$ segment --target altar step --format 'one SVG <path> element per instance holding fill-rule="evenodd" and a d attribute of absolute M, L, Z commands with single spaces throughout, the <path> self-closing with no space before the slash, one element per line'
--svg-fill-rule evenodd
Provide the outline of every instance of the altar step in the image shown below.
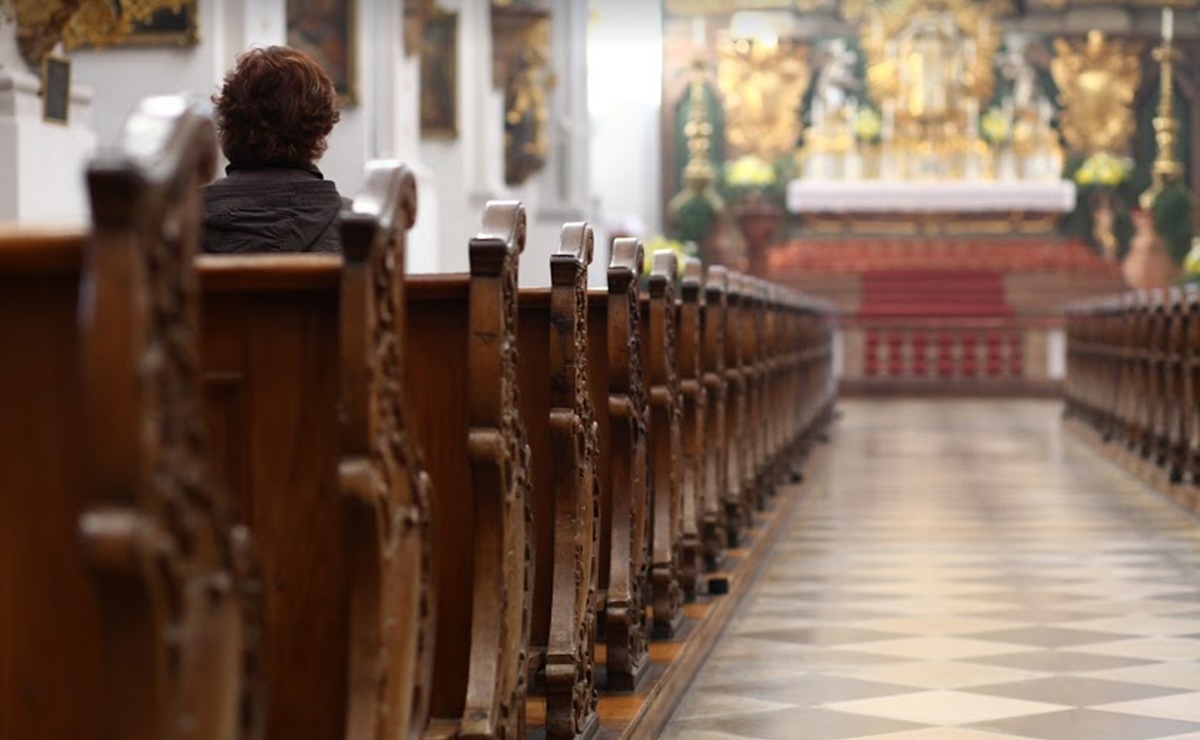
<path fill-rule="evenodd" d="M 1001 272 L 978 270 L 896 270 L 892 271 L 871 271 L 862 275 L 862 298 L 858 313 L 863 318 L 886 317 L 900 318 L 985 317 L 1005 317 L 1013 315 L 1013 311 L 1006 299 L 1004 276 Z"/>
<path fill-rule="evenodd" d="M 1061 306 L 1070 300 L 1118 291 L 1124 286 L 1118 267 L 1103 260 L 1082 243 L 1059 236 L 1040 237 L 954 238 L 829 238 L 797 240 L 774 247 L 768 257 L 769 275 L 832 303 L 840 314 L 842 393 L 848 395 L 1044 395 L 1058 392 L 1061 366 Z"/>

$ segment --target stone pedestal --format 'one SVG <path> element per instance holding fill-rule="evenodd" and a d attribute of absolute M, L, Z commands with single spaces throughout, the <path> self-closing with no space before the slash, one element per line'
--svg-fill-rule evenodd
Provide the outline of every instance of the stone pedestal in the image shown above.
<path fill-rule="evenodd" d="M 39 77 L 9 66 L 0 66 L 0 162 L 5 163 L 0 169 L 0 221 L 71 223 L 86 223 L 89 214 L 84 181 L 84 167 L 97 146 L 92 122 L 92 96 L 89 90 L 76 86 L 72 88 L 67 125 L 43 122 Z"/>

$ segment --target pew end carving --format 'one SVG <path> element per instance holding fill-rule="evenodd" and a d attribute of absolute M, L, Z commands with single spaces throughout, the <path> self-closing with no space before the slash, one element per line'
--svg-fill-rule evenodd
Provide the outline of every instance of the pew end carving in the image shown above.
<path fill-rule="evenodd" d="M 648 391 L 648 445 L 650 476 L 651 555 L 652 635 L 657 638 L 672 638 L 682 623 L 683 615 L 680 570 L 681 520 L 681 483 L 683 464 L 678 378 L 675 370 L 676 312 L 674 285 L 678 265 L 675 253 L 664 251 L 654 254 L 647 299 L 643 303 L 643 337 L 647 340 L 642 352 L 649 368 Z"/>
<path fill-rule="evenodd" d="M 345 738 L 418 738 L 427 721 L 435 632 L 430 476 L 424 471 L 412 421 L 405 369 L 406 310 L 403 272 L 408 231 L 416 220 L 417 196 L 414 175 L 398 162 L 378 161 L 367 164 L 364 186 L 342 217 L 343 266 L 340 290 L 341 457 L 338 467 L 339 487 L 344 498 L 349 577 L 348 685 Z"/>
<path fill-rule="evenodd" d="M 598 431 L 591 400 L 589 382 L 587 273 L 594 251 L 594 234 L 586 223 L 570 223 L 563 228 L 558 252 L 551 257 L 551 285 L 548 333 L 550 366 L 547 381 L 551 389 L 551 408 L 548 420 L 552 441 L 554 518 L 553 556 L 553 592 L 545 666 L 547 698 L 547 737 L 553 740 L 592 738 L 598 730 L 595 681 L 596 585 L 598 580 L 599 500 L 597 473 L 599 448 Z"/>
<path fill-rule="evenodd" d="M 198 357 L 199 293 L 193 260 L 200 248 L 201 186 L 213 177 L 217 145 L 210 117 L 182 97 L 166 96 L 143 100 L 125 124 L 117 149 L 97 156 L 86 170 L 95 229 L 87 245 L 80 302 L 83 446 L 86 503 L 78 521 L 81 554 L 94 579 L 105 665 L 116 666 L 97 689 L 108 718 L 100 724 L 115 738 L 168 737 L 255 738 L 261 736 L 264 700 L 259 671 L 262 630 L 255 557 L 249 533 L 235 522 L 235 511 L 222 487 L 208 479 Z"/>
<path fill-rule="evenodd" d="M 607 411 L 610 423 L 610 489 L 611 523 L 609 567 L 604 615 L 607 690 L 617 692 L 633 692 L 645 675 L 649 662 L 645 608 L 649 579 L 649 539 L 646 398 L 642 366 L 639 286 L 644 258 L 643 244 L 634 238 L 615 239 L 608 274 L 607 318 L 608 386 Z"/>
<path fill-rule="evenodd" d="M 705 432 L 707 397 L 703 387 L 702 330 L 703 310 L 703 265 L 698 258 L 684 259 L 676 318 L 678 329 L 676 346 L 681 414 L 682 451 L 680 568 L 681 584 L 685 600 L 694 601 L 697 595 L 704 566 L 701 538 L 701 501 L 705 484 Z"/>

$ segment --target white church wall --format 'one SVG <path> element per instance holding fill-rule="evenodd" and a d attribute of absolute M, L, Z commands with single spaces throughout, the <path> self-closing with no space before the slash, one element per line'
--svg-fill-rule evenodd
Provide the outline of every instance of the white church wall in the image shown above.
<path fill-rule="evenodd" d="M 226 65 L 226 15 L 234 16 L 234 4 L 219 0 L 199 0 L 197 12 L 199 23 L 199 43 L 192 47 L 109 47 L 101 49 L 78 49 L 70 52 L 73 79 L 95 90 L 94 115 L 97 137 L 102 145 L 114 144 L 125 119 L 142 98 L 152 95 L 184 93 L 204 97 L 216 92 Z"/>
<path fill-rule="evenodd" d="M 418 243 L 417 248 L 422 255 L 421 264 L 414 264 L 414 269 L 435 272 L 466 272 L 469 268 L 467 242 L 478 232 L 483 206 L 489 199 L 517 197 L 503 186 L 503 93 L 494 89 L 491 75 L 492 53 L 489 0 L 443 0 L 438 5 L 446 11 L 458 13 L 458 135 L 452 139 L 425 139 L 420 142 L 419 159 L 431 172 L 430 180 L 437 199 L 435 244 Z"/>
<path fill-rule="evenodd" d="M 199 0 L 200 41 L 196 46 L 184 48 L 114 48 L 73 51 L 75 78 L 96 89 L 96 126 L 101 142 L 113 141 L 126 115 L 139 99 L 152 94 L 185 93 L 205 98 L 218 91 L 226 72 L 234 66 L 237 56 L 248 48 L 286 43 L 286 0 Z M 357 3 L 356 64 L 358 102 L 342 109 L 341 118 L 330 138 L 328 151 L 319 166 L 345 196 L 352 196 L 362 184 L 363 168 L 369 159 L 379 157 L 406 158 L 416 156 L 415 118 L 405 120 L 395 113 L 414 109 L 417 99 L 412 69 L 403 70 L 402 19 L 399 3 Z"/>
<path fill-rule="evenodd" d="M 94 151 L 96 144 L 92 111 L 92 91 L 85 85 L 73 84 L 70 93 L 68 121 L 66 125 L 43 121 L 40 77 L 28 69 L 18 50 L 13 22 L 0 21 L 0 220 L 27 223 L 52 223 L 81 224 L 86 222 L 89 213 L 82 167 Z"/>
<path fill-rule="evenodd" d="M 661 232 L 661 161 L 660 124 L 663 41 L 662 2 L 611 2 L 591 0 L 592 18 L 588 38 L 588 97 L 591 131 L 591 176 L 592 188 L 605 226 L 617 221 L 640 224 L 643 236 L 648 237 Z"/>

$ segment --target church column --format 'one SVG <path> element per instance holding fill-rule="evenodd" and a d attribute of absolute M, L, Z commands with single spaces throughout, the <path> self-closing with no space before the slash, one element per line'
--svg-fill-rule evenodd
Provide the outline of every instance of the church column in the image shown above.
<path fill-rule="evenodd" d="M 549 284 L 548 262 L 550 253 L 557 249 L 559 234 L 565 222 L 591 220 L 589 155 L 587 38 L 589 13 L 586 0 L 567 0 L 550 4 L 550 66 L 555 77 L 555 84 L 549 95 L 549 118 L 548 122 L 549 150 L 545 166 L 532 180 L 531 196 L 536 203 L 531 225 L 532 256 L 522 262 L 522 277 L 527 284 Z M 593 284 L 601 285 L 606 278 L 607 252 L 601 247 L 590 270 Z"/>

